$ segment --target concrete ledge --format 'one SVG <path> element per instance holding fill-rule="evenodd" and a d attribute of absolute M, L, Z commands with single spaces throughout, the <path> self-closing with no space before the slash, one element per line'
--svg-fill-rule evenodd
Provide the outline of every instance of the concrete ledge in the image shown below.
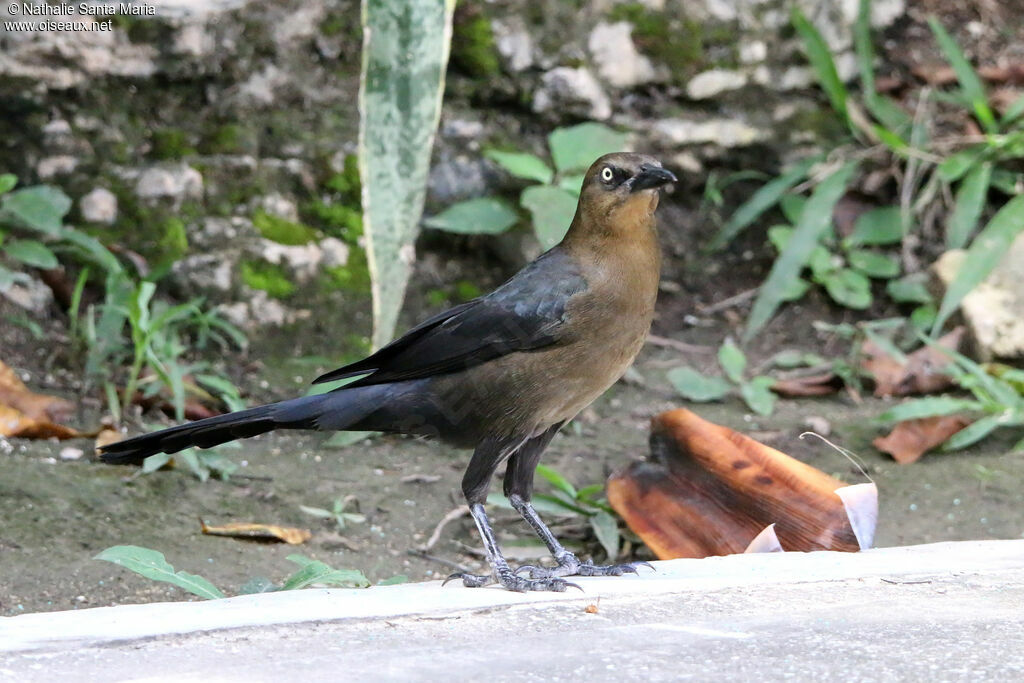
<path fill-rule="evenodd" d="M 911 577 L 951 577 L 1005 573 L 1024 585 L 1024 540 L 938 543 L 918 546 L 877 549 L 854 554 L 829 552 L 746 555 L 656 562 L 656 573 L 642 568 L 640 576 L 575 579 L 586 592 L 515 594 L 496 587 L 473 589 L 433 582 L 371 588 L 363 590 L 323 589 L 252 595 L 213 601 L 130 605 L 0 618 L 0 653 L 41 653 L 119 644 L 175 635 L 294 624 L 392 618 L 412 615 L 435 616 L 510 606 L 543 606 L 553 603 L 592 603 L 598 598 L 648 601 L 656 597 L 768 586 L 878 578 L 908 581 Z"/>

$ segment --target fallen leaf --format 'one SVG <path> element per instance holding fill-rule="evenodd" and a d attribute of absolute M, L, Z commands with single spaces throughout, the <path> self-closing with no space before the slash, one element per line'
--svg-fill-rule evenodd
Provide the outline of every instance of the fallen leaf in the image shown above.
<path fill-rule="evenodd" d="M 951 66 L 942 64 L 915 65 L 911 70 L 914 75 L 920 79 L 934 86 L 948 85 L 954 83 L 957 79 L 956 73 Z"/>
<path fill-rule="evenodd" d="M 66 422 L 74 411 L 74 404 L 64 399 L 49 395 L 37 394 L 29 390 L 12 368 L 0 361 L 0 406 L 7 406 L 31 419 L 61 423 Z"/>
<path fill-rule="evenodd" d="M 951 358 L 943 352 L 942 348 L 954 351 L 959 350 L 965 331 L 965 327 L 959 326 L 931 345 L 927 345 L 908 355 L 902 360 L 894 357 L 870 339 L 865 340 L 861 348 L 862 359 L 860 367 L 871 375 L 875 382 L 874 396 L 881 397 L 936 393 L 953 385 L 953 379 L 944 371 L 952 362 Z"/>
<path fill-rule="evenodd" d="M 873 444 L 878 450 L 889 454 L 900 464 L 913 463 L 929 450 L 941 444 L 954 434 L 971 424 L 972 420 L 962 415 L 948 415 L 923 418 L 899 422 L 887 436 L 874 439 Z"/>
<path fill-rule="evenodd" d="M 834 372 L 827 372 L 814 375 L 777 379 L 770 389 L 777 394 L 789 397 L 801 397 L 826 395 L 837 392 L 842 385 L 841 379 Z"/>
<path fill-rule="evenodd" d="M 125 435 L 119 431 L 109 427 L 103 427 L 96 436 L 94 448 L 98 455 L 99 450 L 105 446 L 118 442 L 125 439 Z"/>
<path fill-rule="evenodd" d="M 294 545 L 304 543 L 312 537 L 310 530 L 273 525 L 254 523 L 232 523 L 215 526 L 207 525 L 204 521 L 200 520 L 202 534 L 224 536 L 261 541 L 281 541 Z"/>
<path fill-rule="evenodd" d="M 57 438 L 62 440 L 82 436 L 77 430 L 50 421 L 46 419 L 35 419 L 9 406 L 0 405 L 0 436 L 39 439 Z"/>

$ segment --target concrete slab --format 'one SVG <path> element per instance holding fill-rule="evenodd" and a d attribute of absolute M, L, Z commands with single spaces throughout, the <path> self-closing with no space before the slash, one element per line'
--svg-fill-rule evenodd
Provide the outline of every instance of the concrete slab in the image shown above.
<path fill-rule="evenodd" d="M 1024 676 L 1024 540 L 963 542 L 873 550 L 855 554 L 829 553 L 749 555 L 655 563 L 657 570 L 637 577 L 580 579 L 584 594 L 513 594 L 498 588 L 472 589 L 435 582 L 354 590 L 323 589 L 239 597 L 216 601 L 136 605 L 0 618 L 0 679 L 21 680 L 472 680 L 753 679 L 841 677 L 845 680 L 1007 680 Z"/>

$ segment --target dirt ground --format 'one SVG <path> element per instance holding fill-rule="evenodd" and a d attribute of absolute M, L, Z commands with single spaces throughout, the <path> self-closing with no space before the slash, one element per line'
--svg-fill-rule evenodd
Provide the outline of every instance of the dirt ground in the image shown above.
<path fill-rule="evenodd" d="M 231 595 L 254 576 L 280 581 L 296 568 L 284 558 L 297 551 L 339 567 L 360 569 L 374 582 L 402 573 L 415 580 L 443 577 L 453 570 L 447 562 L 481 570 L 475 531 L 465 516 L 448 525 L 426 559 L 409 553 L 424 543 L 442 516 L 460 505 L 458 486 L 468 453 L 450 451 L 432 442 L 387 436 L 341 449 L 321 448 L 324 434 L 278 433 L 252 439 L 227 454 L 243 467 L 227 481 L 200 482 L 184 467 L 139 477 L 135 468 L 106 466 L 89 460 L 61 461 L 58 453 L 66 445 L 90 449 L 88 441 L 58 443 L 15 440 L 4 443 L 0 469 L 0 615 L 185 598 L 185 593 L 91 557 L 111 545 L 133 544 L 161 550 L 176 568 L 205 576 Z M 1019 514 L 1024 497 L 1024 470 L 1019 455 L 1005 454 L 1012 441 L 997 436 L 963 453 L 929 455 L 914 465 L 900 466 L 872 449 L 869 441 L 878 433 L 871 421 L 884 407 L 874 399 L 857 406 L 844 396 L 825 399 L 782 400 L 772 418 L 751 417 L 737 400 L 694 407 L 702 416 L 744 431 L 849 482 L 863 481 L 849 462 L 819 441 L 798 439 L 807 416 L 820 416 L 832 423 L 834 440 L 861 455 L 882 493 L 877 546 L 968 539 L 1015 538 L 1024 535 L 1024 523 Z M 636 365 L 644 384 L 620 382 L 553 442 L 544 460 L 579 486 L 602 481 L 608 473 L 645 454 L 649 416 L 682 404 L 664 379 L 664 370 L 680 362 L 707 364 L 701 353 L 685 359 L 676 351 L 648 346 Z M 313 529 L 313 540 L 301 546 L 257 543 L 200 534 L 199 518 L 212 524 L 248 520 Z M 299 510 L 300 505 L 328 507 L 335 498 L 354 494 L 368 521 L 340 530 Z M 513 558 L 530 557 L 514 548 L 515 540 L 531 538 L 527 528 L 512 513 L 495 512 L 500 532 Z M 772 329 L 786 329 L 788 313 Z"/>

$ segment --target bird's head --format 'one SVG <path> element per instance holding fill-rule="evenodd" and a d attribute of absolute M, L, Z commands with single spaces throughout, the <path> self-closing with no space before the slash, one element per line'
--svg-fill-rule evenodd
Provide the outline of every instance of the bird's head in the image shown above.
<path fill-rule="evenodd" d="M 581 189 L 579 218 L 590 221 L 610 222 L 618 226 L 626 227 L 647 224 L 658 204 L 659 189 L 670 183 L 677 182 L 676 175 L 663 168 L 658 160 L 651 156 L 628 153 L 612 153 L 600 157 L 585 174 Z"/>

